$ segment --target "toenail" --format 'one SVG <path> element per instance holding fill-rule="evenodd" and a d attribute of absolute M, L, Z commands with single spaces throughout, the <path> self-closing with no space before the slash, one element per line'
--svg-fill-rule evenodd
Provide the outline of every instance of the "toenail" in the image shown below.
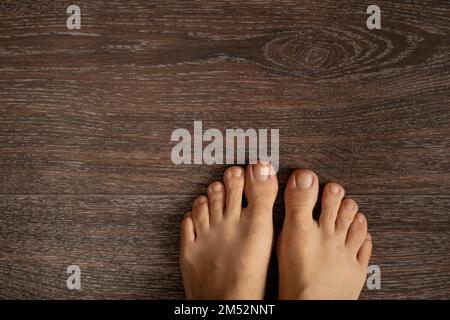
<path fill-rule="evenodd" d="M 369 234 L 371 233 L 367 233 L 366 238 L 366 240 L 371 241 L 372 239 L 371 235 Z"/>
<path fill-rule="evenodd" d="M 257 166 L 257 173 L 255 176 L 258 180 L 262 181 L 266 181 L 268 178 L 270 174 L 270 168 L 267 166 Z"/>
<path fill-rule="evenodd" d="M 333 183 L 330 187 L 330 191 L 335 194 L 338 194 L 341 188 L 338 186 L 334 184 Z"/>
<path fill-rule="evenodd" d="M 223 186 L 219 183 L 216 183 L 212 185 L 212 191 L 217 192 L 221 191 L 222 187 Z"/>
<path fill-rule="evenodd" d="M 301 188 L 309 188 L 312 186 L 313 182 L 313 177 L 311 174 L 307 173 L 304 173 L 297 175 L 295 179 L 296 183 L 297 186 Z"/>
<path fill-rule="evenodd" d="M 355 207 L 355 203 L 352 201 L 346 201 L 344 204 L 345 208 L 348 210 L 353 210 Z"/>
<path fill-rule="evenodd" d="M 206 201 L 206 197 L 202 197 L 204 196 L 197 198 L 196 202 L 199 204 L 201 204 L 205 202 Z"/>
<path fill-rule="evenodd" d="M 231 172 L 232 176 L 236 177 L 240 177 L 242 174 L 242 169 L 240 168 L 232 168 Z"/>
<path fill-rule="evenodd" d="M 364 217 L 363 215 L 358 215 L 357 220 L 359 223 L 363 223 L 365 218 Z"/>

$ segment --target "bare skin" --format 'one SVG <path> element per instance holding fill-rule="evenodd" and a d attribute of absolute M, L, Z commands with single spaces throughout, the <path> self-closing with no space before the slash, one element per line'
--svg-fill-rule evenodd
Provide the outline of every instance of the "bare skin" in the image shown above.
<path fill-rule="evenodd" d="M 263 299 L 273 236 L 272 210 L 278 188 L 277 180 L 271 165 L 261 164 L 251 165 L 245 170 L 239 167 L 233 167 L 226 170 L 222 182 L 214 182 L 207 189 L 207 196 L 200 196 L 194 202 L 192 210 L 184 217 L 181 226 L 180 262 L 186 294 L 189 299 Z M 351 199 L 344 199 L 345 189 L 332 182 L 325 186 L 322 199 L 322 211 L 319 221 L 313 220 L 312 211 L 317 201 L 319 184 L 317 176 L 309 170 L 298 170 L 290 176 L 285 193 L 286 212 L 284 225 L 277 244 L 280 278 L 279 299 L 357 299 L 364 284 L 372 246 L 365 217 L 357 211 L 357 204 Z M 245 208 L 241 207 L 243 191 L 249 205 Z"/>
<path fill-rule="evenodd" d="M 363 214 L 358 213 L 357 203 L 351 199 L 344 199 L 345 192 L 343 187 L 335 183 L 328 183 L 324 188 L 322 199 L 322 211 L 318 221 L 313 220 L 312 212 L 317 200 L 319 185 L 317 176 L 309 170 L 298 170 L 290 176 L 285 192 L 285 201 L 286 213 L 283 228 L 277 244 L 277 250 L 280 276 L 279 295 L 280 299 L 357 299 L 363 287 L 367 274 L 367 269 L 372 247 L 371 238 L 367 231 L 367 222 Z"/>
<path fill-rule="evenodd" d="M 272 211 L 278 188 L 278 184 L 273 168 L 269 165 L 259 164 L 248 166 L 247 170 L 237 167 L 233 167 L 226 170 L 223 177 L 223 182 L 214 182 L 207 189 L 207 196 L 200 196 L 194 202 L 192 211 L 188 213 L 182 221 L 181 228 L 180 262 L 187 299 L 263 299 L 267 272 L 273 241 L 273 232 Z M 248 204 L 247 208 L 242 208 L 242 197 L 244 191 Z"/>

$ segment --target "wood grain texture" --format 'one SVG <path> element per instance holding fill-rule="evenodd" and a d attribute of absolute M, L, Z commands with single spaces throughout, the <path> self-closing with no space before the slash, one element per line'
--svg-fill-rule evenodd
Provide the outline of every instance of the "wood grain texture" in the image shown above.
<path fill-rule="evenodd" d="M 183 289 L 178 264 L 178 228 L 183 212 L 188 211 L 191 196 L 8 196 L 0 196 L 0 231 L 1 236 L 0 271 L 3 283 L 0 297 L 9 298 L 183 298 Z M 450 196 L 379 196 L 351 195 L 359 204 L 369 221 L 369 229 L 374 239 L 374 251 L 371 263 L 379 265 L 382 273 L 382 290 L 364 290 L 362 297 L 367 299 L 380 298 L 448 298 L 449 250 L 450 237 L 447 228 L 450 224 L 450 218 L 446 210 L 450 204 Z M 78 264 L 82 271 L 82 290 L 78 292 L 67 291 L 65 269 L 72 264 Z M 276 296 L 276 269 L 273 264 L 269 277 L 267 295 L 272 298 Z M 280 200 L 275 210 L 275 223 L 279 232 L 283 215 L 283 209 Z"/>
<path fill-rule="evenodd" d="M 204 128 L 280 129 L 280 183 L 285 183 L 291 170 L 305 166 L 317 172 L 322 183 L 331 180 L 341 183 L 357 199 L 368 216 L 375 243 L 374 261 L 382 267 L 382 291 L 365 291 L 362 298 L 450 298 L 449 272 L 450 150 L 450 5 L 449 1 L 376 1 L 382 11 L 382 29 L 370 31 L 365 27 L 367 1 L 297 1 L 291 0 L 217 1 L 77 1 L 82 11 L 82 30 L 70 32 L 65 26 L 67 1 L 24 1 L 4 0 L 0 2 L 0 200 L 0 297 L 5 298 L 170 298 L 183 297 L 177 261 L 178 222 L 191 200 L 222 174 L 224 166 L 189 165 L 177 166 L 172 163 L 170 133 L 177 128 L 193 129 L 193 120 L 202 120 Z M 69 292 L 65 287 L 65 266 L 79 262 L 85 276 L 81 293 Z M 276 286 L 276 269 L 271 270 L 267 296 L 274 297 Z M 281 191 L 274 219 L 279 229 L 282 210 Z"/>

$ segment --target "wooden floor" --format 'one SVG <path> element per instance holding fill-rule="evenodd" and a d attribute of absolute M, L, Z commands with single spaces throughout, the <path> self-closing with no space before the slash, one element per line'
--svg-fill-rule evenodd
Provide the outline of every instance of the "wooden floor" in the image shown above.
<path fill-rule="evenodd" d="M 194 197 L 204 192 L 208 183 L 220 178 L 225 165 L 174 165 L 171 160 L 171 132 L 179 127 L 193 131 L 193 121 L 203 121 L 203 128 L 280 129 L 280 191 L 274 215 L 278 232 L 283 217 L 282 192 L 289 173 L 296 168 L 309 168 L 317 172 L 322 183 L 332 180 L 342 184 L 367 216 L 374 241 L 373 263 L 381 267 L 381 290 L 364 290 L 361 298 L 450 298 L 450 3 L 446 1 L 376 1 L 382 12 L 382 30 L 368 30 L 366 9 L 373 1 L 216 0 L 208 1 L 135 0 L 127 1 L 75 1 L 81 7 L 82 29 L 70 31 L 66 27 L 68 1 L 1 0 L 0 5 L 0 298 L 184 298 L 178 263 L 179 222 Z M 82 291 L 68 291 L 66 269 L 72 263 L 82 267 Z M 277 273 L 274 263 L 268 279 L 267 297 L 276 297 Z"/>

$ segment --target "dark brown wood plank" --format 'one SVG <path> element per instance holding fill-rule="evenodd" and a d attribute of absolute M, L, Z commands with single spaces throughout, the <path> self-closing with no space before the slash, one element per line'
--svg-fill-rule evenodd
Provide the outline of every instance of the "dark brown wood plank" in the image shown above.
<path fill-rule="evenodd" d="M 42 1 L 39 5 L 24 1 L 4 3 L 0 23 L 0 152 L 1 194 L 113 194 L 198 193 L 204 186 L 206 178 L 221 171 L 222 167 L 175 167 L 170 160 L 170 133 L 177 128 L 192 128 L 192 120 L 203 120 L 205 128 L 279 128 L 280 132 L 282 170 L 300 167 L 312 167 L 325 177 L 339 180 L 356 193 L 425 193 L 448 192 L 450 187 L 448 154 L 450 150 L 449 107 L 450 72 L 449 3 L 436 1 L 433 6 L 385 1 L 379 2 L 386 14 L 381 31 L 370 31 L 365 28 L 365 6 L 358 2 L 314 2 L 244 3 L 240 1 L 198 3 L 193 6 L 188 3 L 132 1 L 125 6 L 116 1 L 99 4 L 81 1 L 83 20 L 82 32 L 70 33 L 65 28 L 65 1 Z M 169 182 L 175 175 L 185 181 L 174 187 Z M 314 62 L 307 59 L 310 54 L 319 55 Z"/>
<path fill-rule="evenodd" d="M 0 196 L 0 277 L 2 281 L 0 296 L 6 298 L 183 298 L 183 290 L 178 265 L 178 225 L 184 211 L 188 209 L 192 197 L 182 196 Z M 450 271 L 449 258 L 450 196 L 376 196 L 352 195 L 368 218 L 370 231 L 374 239 L 374 253 L 371 263 L 381 267 L 381 290 L 365 290 L 361 298 L 449 298 L 448 275 Z M 82 271 L 82 291 L 76 292 L 67 290 L 65 269 L 72 264 L 78 264 Z M 272 268 L 268 283 L 268 297 L 276 297 L 276 268 Z M 276 230 L 280 229 L 282 218 L 282 206 L 279 202 L 275 211 Z"/>
<path fill-rule="evenodd" d="M 195 194 L 202 191 L 211 177 L 219 179 L 223 169 L 223 165 L 173 165 L 170 156 L 174 143 L 170 141 L 171 131 L 180 128 L 185 128 L 193 132 L 193 120 L 202 120 L 205 130 L 209 128 L 271 128 L 280 130 L 280 148 L 281 176 L 285 177 L 289 170 L 298 167 L 314 168 L 325 179 L 337 180 L 354 193 L 390 193 L 405 194 L 450 192 L 450 145 L 449 108 L 447 102 L 405 102 L 395 105 L 376 106 L 372 104 L 362 105 L 343 105 L 332 108 L 312 106 L 285 108 L 283 112 L 268 106 L 260 111 L 245 109 L 235 112 L 225 108 L 220 110 L 205 106 L 203 112 L 189 111 L 178 113 L 159 111 L 150 107 L 145 111 L 135 115 L 132 107 L 123 107 L 122 113 L 130 112 L 129 116 L 112 114 L 87 102 L 83 111 L 69 106 L 40 107 L 7 107 L 0 120 L 1 149 L 0 162 L 0 194 Z M 179 179 L 177 183 L 169 182 L 174 178 Z"/>
<path fill-rule="evenodd" d="M 1 216 L 0 272 L 3 286 L 0 290 L 0 295 L 4 298 L 129 298 L 161 298 L 180 297 L 182 293 L 182 285 L 178 268 L 178 227 L 180 216 L 179 205 L 186 206 L 186 197 L 173 201 L 166 197 L 107 197 L 103 196 L 77 197 L 68 196 L 58 197 L 17 197 L 1 196 Z M 79 265 L 82 273 L 82 290 L 76 293 L 68 290 L 66 286 L 66 268 L 73 264 Z"/>

